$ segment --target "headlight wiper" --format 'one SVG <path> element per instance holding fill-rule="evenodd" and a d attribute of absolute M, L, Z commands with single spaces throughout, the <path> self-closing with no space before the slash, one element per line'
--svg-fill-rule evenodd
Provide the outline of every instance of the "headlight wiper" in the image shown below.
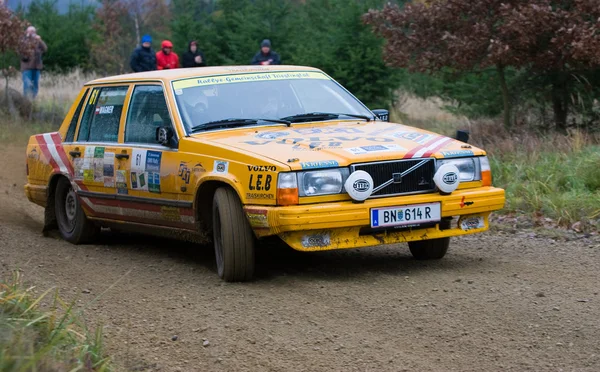
<path fill-rule="evenodd" d="M 195 132 L 201 130 L 205 130 L 215 128 L 226 128 L 246 126 L 252 125 L 262 121 L 267 122 L 277 123 L 284 124 L 290 126 L 291 122 L 286 120 L 275 119 L 259 118 L 228 118 L 209 122 L 198 125 L 191 128 L 192 132 Z"/>
<path fill-rule="evenodd" d="M 315 121 L 332 119 L 342 117 L 340 116 L 345 116 L 362 119 L 368 122 L 372 120 L 373 118 L 363 115 L 343 113 L 338 113 L 316 112 L 306 113 L 289 116 L 281 118 L 281 120 L 288 120 L 292 122 L 300 122 Z"/>

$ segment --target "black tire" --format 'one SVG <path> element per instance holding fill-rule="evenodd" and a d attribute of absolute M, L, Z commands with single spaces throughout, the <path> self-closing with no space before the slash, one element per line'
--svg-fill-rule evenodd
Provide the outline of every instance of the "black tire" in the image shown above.
<path fill-rule="evenodd" d="M 411 253 L 415 259 L 420 260 L 430 260 L 439 259 L 443 258 L 446 254 L 449 247 L 450 239 L 449 237 L 447 238 L 442 238 L 418 241 L 409 242 L 409 248 Z"/>
<path fill-rule="evenodd" d="M 236 193 L 228 187 L 223 187 L 216 190 L 213 201 L 213 236 L 218 277 L 228 282 L 238 282 L 251 280 L 254 274 L 255 262 L 254 234 L 245 215 L 240 201 Z"/>
<path fill-rule="evenodd" d="M 55 193 L 55 211 L 58 228 L 60 233 L 64 240 L 68 241 L 74 244 L 80 244 L 88 242 L 92 239 L 99 230 L 92 222 L 88 220 L 72 187 L 71 183 L 66 178 L 62 177 L 57 182 Z"/>

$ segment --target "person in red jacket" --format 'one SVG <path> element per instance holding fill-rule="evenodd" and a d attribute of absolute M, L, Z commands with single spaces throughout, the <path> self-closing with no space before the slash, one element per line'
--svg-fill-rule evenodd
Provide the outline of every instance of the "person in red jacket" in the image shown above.
<path fill-rule="evenodd" d="M 162 50 L 156 53 L 157 67 L 158 70 L 179 68 L 179 59 L 176 53 L 172 52 L 173 44 L 168 40 L 164 40 L 161 45 Z"/>

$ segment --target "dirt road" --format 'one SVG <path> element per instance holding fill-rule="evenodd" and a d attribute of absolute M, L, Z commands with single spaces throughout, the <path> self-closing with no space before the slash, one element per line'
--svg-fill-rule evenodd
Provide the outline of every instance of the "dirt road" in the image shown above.
<path fill-rule="evenodd" d="M 74 246 L 55 237 L 42 237 L 42 209 L 27 202 L 22 189 L 25 180 L 23 149 L 14 148 L 0 152 L 0 272 L 3 276 L 20 267 L 27 281 L 44 289 L 56 285 L 65 299 L 76 299 L 81 307 L 106 290 L 101 298 L 84 309 L 88 322 L 104 325 L 107 348 L 121 370 L 150 371 L 450 371 L 542 370 L 559 371 L 600 371 L 600 243 L 589 237 L 567 242 L 535 237 L 533 232 L 491 233 L 454 240 L 449 255 L 441 262 L 417 262 L 411 258 L 406 245 L 314 254 L 298 253 L 280 246 L 260 249 L 258 257 L 258 280 L 247 284 L 223 284 L 213 271 L 213 252 L 186 243 L 142 237 L 105 234 L 96 245 Z"/>

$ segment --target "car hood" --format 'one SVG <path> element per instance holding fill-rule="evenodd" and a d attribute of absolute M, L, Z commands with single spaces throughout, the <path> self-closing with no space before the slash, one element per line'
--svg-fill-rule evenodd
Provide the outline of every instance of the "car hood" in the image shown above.
<path fill-rule="evenodd" d="M 343 121 L 331 121 L 308 124 L 296 124 L 289 127 L 284 126 L 250 127 L 196 134 L 193 137 L 218 144 L 224 145 L 264 156 L 288 165 L 293 169 L 341 166 L 364 162 L 429 157 L 443 158 L 484 155 L 484 151 L 448 137 L 405 125 L 385 122 Z"/>

